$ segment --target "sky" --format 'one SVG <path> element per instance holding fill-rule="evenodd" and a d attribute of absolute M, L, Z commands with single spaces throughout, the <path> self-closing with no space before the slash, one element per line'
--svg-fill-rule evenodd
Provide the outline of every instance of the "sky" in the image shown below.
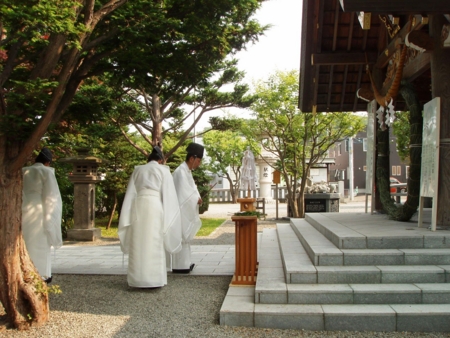
<path fill-rule="evenodd" d="M 300 64 L 301 13 L 302 7 L 302 0 L 268 0 L 262 4 L 261 8 L 254 17 L 262 25 L 273 25 L 266 31 L 265 35 L 260 37 L 258 42 L 252 45 L 248 45 L 247 50 L 239 52 L 235 57 L 239 60 L 238 65 L 239 69 L 246 72 L 244 82 L 251 86 L 254 81 L 266 79 L 277 70 L 286 71 L 295 69 L 299 70 Z M 197 131 L 209 126 L 208 120 L 212 116 L 223 116 L 226 114 L 221 110 L 217 110 L 205 114 L 202 119 L 196 127 Z M 238 109 L 228 109 L 227 112 L 234 115 L 239 114 L 241 117 L 243 113 L 249 116 L 249 112 Z"/>

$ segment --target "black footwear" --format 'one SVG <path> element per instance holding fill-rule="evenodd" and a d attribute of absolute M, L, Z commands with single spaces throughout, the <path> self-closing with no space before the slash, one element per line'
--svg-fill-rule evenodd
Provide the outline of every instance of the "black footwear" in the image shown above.
<path fill-rule="evenodd" d="M 191 272 L 194 268 L 195 264 L 193 262 L 190 266 L 190 270 Z"/>
<path fill-rule="evenodd" d="M 173 273 L 182 274 L 189 274 L 191 270 L 189 269 L 173 269 L 172 271 Z"/>
<path fill-rule="evenodd" d="M 49 284 L 52 282 L 52 276 L 46 279 L 44 279 L 45 284 L 46 283 Z"/>

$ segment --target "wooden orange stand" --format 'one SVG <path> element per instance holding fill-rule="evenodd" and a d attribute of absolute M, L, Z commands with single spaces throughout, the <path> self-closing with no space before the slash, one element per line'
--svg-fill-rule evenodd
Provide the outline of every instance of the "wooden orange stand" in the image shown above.
<path fill-rule="evenodd" d="M 235 222 L 235 272 L 231 284 L 234 285 L 255 285 L 256 281 L 258 264 L 257 261 L 257 216 L 232 216 L 231 220 Z"/>

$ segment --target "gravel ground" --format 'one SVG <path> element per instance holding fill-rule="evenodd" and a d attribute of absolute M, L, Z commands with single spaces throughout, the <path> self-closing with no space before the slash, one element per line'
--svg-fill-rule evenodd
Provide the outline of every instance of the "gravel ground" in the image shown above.
<path fill-rule="evenodd" d="M 54 279 L 61 289 L 63 294 L 50 296 L 51 313 L 49 322 L 43 326 L 20 332 L 13 330 L 0 330 L 0 337 L 62 337 L 79 338 L 96 337 L 261 337 L 370 337 L 450 337 L 445 334 L 406 333 L 338 332 L 320 332 L 293 330 L 263 329 L 239 327 L 219 326 L 219 311 L 232 277 L 168 276 L 168 285 L 162 288 L 150 289 L 132 289 L 127 286 L 126 276 L 60 275 L 56 275 Z"/>
<path fill-rule="evenodd" d="M 85 275 L 54 275 L 54 284 L 59 285 L 62 294 L 50 296 L 50 321 L 43 326 L 20 332 L 0 326 L 0 337 L 69 337 L 73 338 L 80 337 L 212 337 L 282 337 L 352 337 L 356 338 L 371 337 L 397 338 L 402 337 L 416 338 L 421 337 L 450 337 L 448 333 L 418 333 L 396 332 L 383 333 L 373 332 L 336 332 L 266 329 L 219 326 L 219 312 L 232 277 L 218 277 L 169 275 L 167 287 L 151 289 L 136 289 L 128 287 L 125 276 Z M 209 245 L 234 244 L 234 223 L 227 216 L 227 220 L 208 237 L 196 237 L 192 245 Z M 286 220 L 259 220 L 258 231 L 272 227 Z M 91 243 L 76 243 L 78 245 L 105 245 L 118 244 L 117 240 L 104 239 Z M 0 304 L 0 323 L 5 314 Z M 67 241 L 64 245 L 76 245 Z"/>

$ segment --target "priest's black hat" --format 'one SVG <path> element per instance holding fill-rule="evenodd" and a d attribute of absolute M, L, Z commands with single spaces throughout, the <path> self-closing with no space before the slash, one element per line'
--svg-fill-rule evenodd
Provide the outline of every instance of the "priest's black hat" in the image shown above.
<path fill-rule="evenodd" d="M 44 163 L 51 162 L 52 160 L 52 153 L 48 148 L 44 147 L 39 154 L 36 159 L 36 162 Z"/>
<path fill-rule="evenodd" d="M 160 147 L 158 146 L 154 146 L 152 151 L 148 158 L 148 161 L 155 160 L 160 160 L 164 159 L 164 156 Z"/>
<path fill-rule="evenodd" d="M 191 155 L 195 156 L 199 158 L 202 158 L 204 153 L 204 148 L 202 145 L 195 143 L 191 143 L 187 146 L 186 150 L 189 155 Z"/>

